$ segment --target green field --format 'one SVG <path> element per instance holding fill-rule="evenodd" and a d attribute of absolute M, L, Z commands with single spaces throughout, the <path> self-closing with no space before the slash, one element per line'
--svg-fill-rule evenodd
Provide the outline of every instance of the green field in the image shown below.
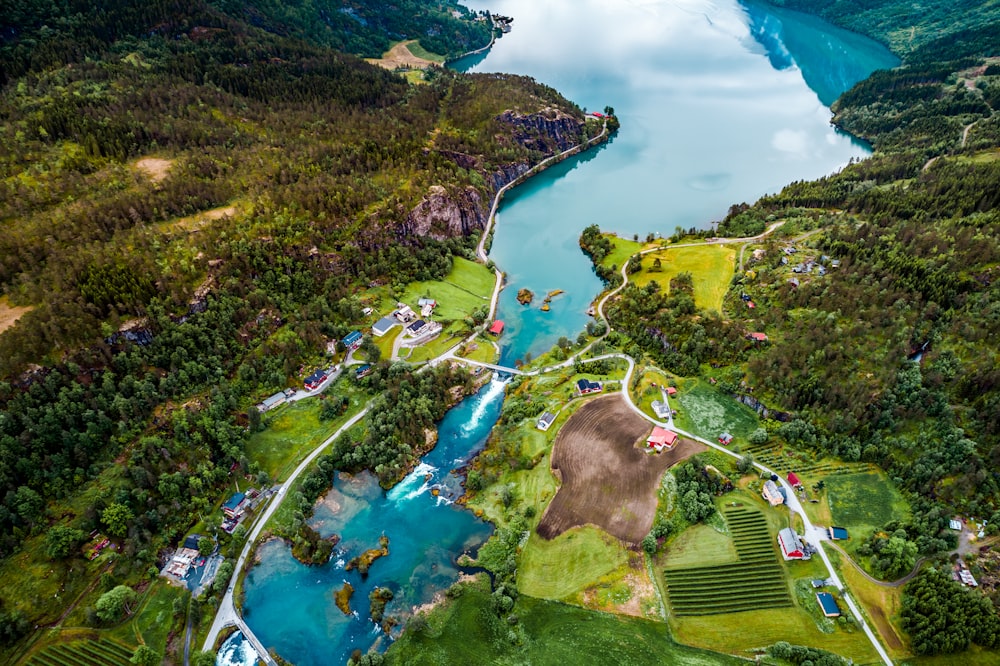
<path fill-rule="evenodd" d="M 648 246 L 642 243 L 619 237 L 613 234 L 605 234 L 607 238 L 611 241 L 613 249 L 604 260 L 602 264 L 608 266 L 614 265 L 620 268 L 628 261 L 630 257 Z"/>
<path fill-rule="evenodd" d="M 764 516 L 760 511 L 739 508 L 727 510 L 725 516 L 739 561 L 729 563 L 664 570 L 664 577 L 668 590 L 669 604 L 675 616 L 724 614 L 766 608 L 780 608 L 793 605 L 785 578 L 785 573 L 778 561 L 774 543 Z"/>
<path fill-rule="evenodd" d="M 319 421 L 321 399 L 310 398 L 281 406 L 264 416 L 270 423 L 266 429 L 253 435 L 247 444 L 246 451 L 249 460 L 255 462 L 275 480 L 286 478 L 302 458 L 362 407 L 365 401 L 365 395 L 351 385 L 348 376 L 353 372 L 350 368 L 345 371 L 345 375 L 331 387 L 327 389 L 327 393 L 341 395 L 350 401 L 346 410 L 337 420 Z"/>
<path fill-rule="evenodd" d="M 415 309 L 419 298 L 428 297 L 437 301 L 438 305 L 434 312 L 434 319 L 439 321 L 463 319 L 479 308 L 488 307 L 495 283 L 495 274 L 485 266 L 460 257 L 455 259 L 452 270 L 444 280 L 438 281 L 415 282 L 408 285 L 401 299 Z"/>
<path fill-rule="evenodd" d="M 519 622 L 514 627 L 498 619 L 493 622 L 489 591 L 481 586 L 466 586 L 459 598 L 435 609 L 429 619 L 429 628 L 419 633 L 407 632 L 387 650 L 387 663 L 395 665 L 490 664 L 531 664 L 535 666 L 565 666 L 569 664 L 609 663 L 638 665 L 707 666 L 746 663 L 729 656 L 679 645 L 673 641 L 665 623 L 603 613 L 521 595 L 513 610 Z M 512 632 L 523 637 L 520 645 L 513 645 L 508 638 Z"/>
<path fill-rule="evenodd" d="M 692 275 L 696 308 L 703 310 L 712 310 L 722 312 L 723 299 L 729 288 L 735 267 L 736 250 L 731 245 L 711 245 L 666 249 L 644 255 L 642 259 L 642 270 L 638 273 L 631 275 L 629 279 L 637 285 L 642 286 L 654 281 L 660 284 L 663 291 L 669 291 L 669 280 L 683 272 L 688 272 Z M 661 270 L 657 272 L 650 271 L 656 258 L 661 260 Z"/>
<path fill-rule="evenodd" d="M 826 477 L 825 481 L 828 499 L 832 516 L 836 524 L 848 528 L 852 533 L 852 543 L 859 543 L 863 537 L 893 520 L 904 519 L 909 516 L 909 507 L 899 492 L 884 475 L 873 472 L 848 474 L 833 474 Z"/>
<path fill-rule="evenodd" d="M 443 64 L 445 61 L 445 57 L 427 50 L 422 46 L 418 40 L 413 40 L 406 44 L 408 50 L 416 57 Z"/>
<path fill-rule="evenodd" d="M 687 380 L 679 383 L 678 395 L 671 399 L 671 406 L 679 412 L 675 419 L 679 427 L 714 442 L 722 432 L 728 432 L 735 436 L 733 445 L 745 446 L 746 437 L 757 428 L 759 422 L 755 412 L 702 380 Z"/>
<path fill-rule="evenodd" d="M 681 568 L 702 565 L 728 564 L 737 560 L 737 552 L 730 537 L 705 524 L 696 524 L 686 529 L 674 539 L 670 543 L 658 562 L 665 569 Z"/>
<path fill-rule="evenodd" d="M 555 600 L 567 600 L 627 563 L 627 554 L 619 541 L 595 527 L 587 526 L 572 529 L 549 541 L 541 538 L 533 530 L 519 560 L 518 591 L 531 596 Z"/>

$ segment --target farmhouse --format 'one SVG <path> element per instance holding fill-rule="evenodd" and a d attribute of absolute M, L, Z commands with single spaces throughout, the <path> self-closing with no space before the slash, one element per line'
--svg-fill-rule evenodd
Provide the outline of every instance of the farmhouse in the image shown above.
<path fill-rule="evenodd" d="M 427 324 L 424 320 L 418 319 L 409 326 L 407 327 L 406 332 L 411 336 L 416 336 L 421 334 L 421 332 Z"/>
<path fill-rule="evenodd" d="M 372 325 L 372 334 L 376 337 L 382 337 L 398 324 L 399 324 L 399 320 L 394 317 L 389 316 L 381 318 Z"/>
<path fill-rule="evenodd" d="M 841 615 L 841 611 L 838 606 L 834 597 L 830 593 L 824 592 L 818 592 L 816 597 L 825 617 L 838 617 Z"/>
<path fill-rule="evenodd" d="M 727 432 L 722 432 L 717 440 L 724 445 L 729 445 L 733 439 L 733 435 Z"/>
<path fill-rule="evenodd" d="M 577 393 L 580 395 L 585 395 L 593 393 L 600 393 L 603 389 L 601 382 L 594 382 L 582 377 L 577 383 Z"/>
<path fill-rule="evenodd" d="M 392 314 L 401 324 L 406 324 L 416 319 L 416 313 L 408 305 L 401 303 L 397 303 L 397 310 Z"/>
<path fill-rule="evenodd" d="M 320 369 L 308 376 L 304 381 L 305 388 L 310 391 L 314 390 L 320 386 L 328 377 L 326 370 Z"/>
<path fill-rule="evenodd" d="M 655 426 L 646 441 L 647 447 L 654 450 L 658 453 L 666 449 L 669 450 L 675 445 L 678 440 L 678 436 L 673 432 L 658 426 Z"/>
<path fill-rule="evenodd" d="M 255 407 L 262 413 L 281 405 L 285 403 L 290 396 L 294 394 L 294 390 L 289 389 L 276 393 L 266 398 Z"/>
<path fill-rule="evenodd" d="M 762 489 L 762 495 L 764 499 L 768 501 L 771 506 L 776 506 L 784 504 L 785 500 L 784 496 L 775 482 L 771 480 L 766 480 Z"/>
<path fill-rule="evenodd" d="M 784 528 L 778 534 L 777 540 L 784 560 L 805 560 L 810 559 L 811 554 L 797 533 L 790 528 Z"/>
<path fill-rule="evenodd" d="M 348 349 L 353 350 L 361 346 L 362 338 L 362 334 L 356 330 L 349 333 L 342 341 L 343 345 Z"/>
<path fill-rule="evenodd" d="M 657 417 L 661 419 L 668 419 L 671 415 L 671 410 L 666 402 L 658 400 L 652 400 L 651 406 Z"/>
<path fill-rule="evenodd" d="M 179 580 L 184 579 L 187 575 L 192 564 L 199 556 L 199 550 L 185 547 L 178 550 L 171 559 L 167 565 L 164 571 L 166 575 L 174 577 Z"/>
<path fill-rule="evenodd" d="M 503 332 L 505 324 L 502 320 L 495 320 L 491 326 L 488 331 L 491 335 L 495 337 L 499 337 Z"/>
<path fill-rule="evenodd" d="M 542 431 L 546 431 L 550 428 L 554 421 L 556 417 L 556 415 L 550 412 L 546 412 L 536 421 L 536 428 Z"/>
<path fill-rule="evenodd" d="M 230 518 L 237 518 L 241 516 L 246 507 L 246 498 L 245 494 L 241 492 L 237 492 L 230 497 L 222 506 L 222 510 L 225 515 Z"/>
<path fill-rule="evenodd" d="M 420 298 L 418 301 L 418 305 L 421 310 L 421 315 L 426 318 L 430 317 L 437 305 L 436 300 L 428 298 Z"/>

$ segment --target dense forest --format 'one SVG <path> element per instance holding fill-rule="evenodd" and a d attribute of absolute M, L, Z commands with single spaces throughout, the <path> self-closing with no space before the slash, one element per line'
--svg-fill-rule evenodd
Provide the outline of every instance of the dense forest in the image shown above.
<path fill-rule="evenodd" d="M 211 526 L 216 502 L 237 474 L 264 485 L 270 481 L 245 454 L 248 433 L 261 425 L 253 404 L 269 392 L 295 384 L 324 358 L 327 342 L 343 337 L 363 317 L 359 291 L 378 285 L 399 291 L 408 282 L 446 276 L 455 256 L 473 257 L 474 240 L 494 192 L 533 163 L 585 137 L 583 112 L 551 89 L 524 77 L 432 71 L 419 86 L 330 46 L 372 55 L 404 36 L 448 56 L 489 42 L 487 23 L 449 3 L 400 2 L 392 13 L 372 2 L 294 7 L 283 3 L 82 1 L 2 3 L 0 17 L 0 307 L 22 306 L 27 313 L 0 335 L 0 565 L 0 641 L 7 646 L 34 625 L 54 621 L 64 609 L 56 602 L 36 603 L 41 588 L 79 594 L 90 584 L 79 546 L 93 529 L 113 537 L 121 553 L 102 577 L 106 584 L 138 581 L 166 547 L 202 518 Z M 365 423 L 359 442 L 335 457 L 338 468 L 373 470 L 389 486 L 425 447 L 426 432 L 468 377 L 444 371 L 409 379 L 380 366 L 360 389 L 395 403 Z M 415 211 L 430 191 L 442 196 L 464 224 L 426 227 Z M 329 18 L 318 35 L 318 14 Z"/>

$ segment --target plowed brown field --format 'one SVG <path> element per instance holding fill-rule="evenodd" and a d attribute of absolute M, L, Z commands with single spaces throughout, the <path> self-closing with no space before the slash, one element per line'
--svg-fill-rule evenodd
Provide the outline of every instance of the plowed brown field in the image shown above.
<path fill-rule="evenodd" d="M 657 489 L 665 469 L 707 448 L 697 442 L 681 439 L 673 449 L 659 454 L 648 454 L 641 447 L 652 426 L 630 409 L 619 393 L 592 401 L 580 408 L 561 429 L 554 443 L 551 465 L 554 473 L 561 478 L 562 485 L 547 508 L 537 529 L 540 536 L 550 540 L 574 526 L 593 524 L 634 547 L 651 530 L 657 503 Z"/>

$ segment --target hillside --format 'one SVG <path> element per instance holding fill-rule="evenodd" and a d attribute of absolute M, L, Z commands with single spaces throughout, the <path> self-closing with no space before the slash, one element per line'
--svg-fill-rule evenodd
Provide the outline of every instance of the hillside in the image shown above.
<path fill-rule="evenodd" d="M 327 358 L 321 350 L 362 321 L 363 291 L 401 289 L 409 282 L 447 276 L 455 256 L 471 256 L 495 191 L 532 165 L 594 132 L 577 107 L 546 86 L 522 77 L 432 71 L 420 86 L 329 46 L 344 45 L 366 55 L 403 36 L 421 36 L 423 46 L 451 54 L 489 41 L 481 20 L 451 15 L 452 4 L 399 3 L 397 17 L 383 17 L 375 3 L 356 3 L 349 20 L 369 23 L 351 43 L 335 22 L 320 36 L 305 29 L 316 21 L 279 3 L 135 2 L 120 0 L 109 3 L 5 3 L 0 31 L 0 287 L 5 328 L 0 339 L 0 549 L 0 650 L 9 650 L 31 626 L 52 624 L 75 607 L 71 626 L 94 625 L 95 583 L 137 585 L 165 548 L 210 514 L 234 476 L 265 485 L 269 480 L 245 450 L 248 436 L 261 425 L 254 404 L 267 394 L 293 384 Z M 379 422 L 380 438 L 345 468 L 377 467 L 390 480 L 413 461 L 405 438 L 429 426 L 462 376 L 430 372 L 424 377 L 440 391 L 426 422 L 404 415 Z M 86 562 L 78 548 L 95 529 L 114 538 L 121 557 Z M 409 381 L 408 375 L 385 377 L 381 369 L 359 388 L 354 403 Z"/>

